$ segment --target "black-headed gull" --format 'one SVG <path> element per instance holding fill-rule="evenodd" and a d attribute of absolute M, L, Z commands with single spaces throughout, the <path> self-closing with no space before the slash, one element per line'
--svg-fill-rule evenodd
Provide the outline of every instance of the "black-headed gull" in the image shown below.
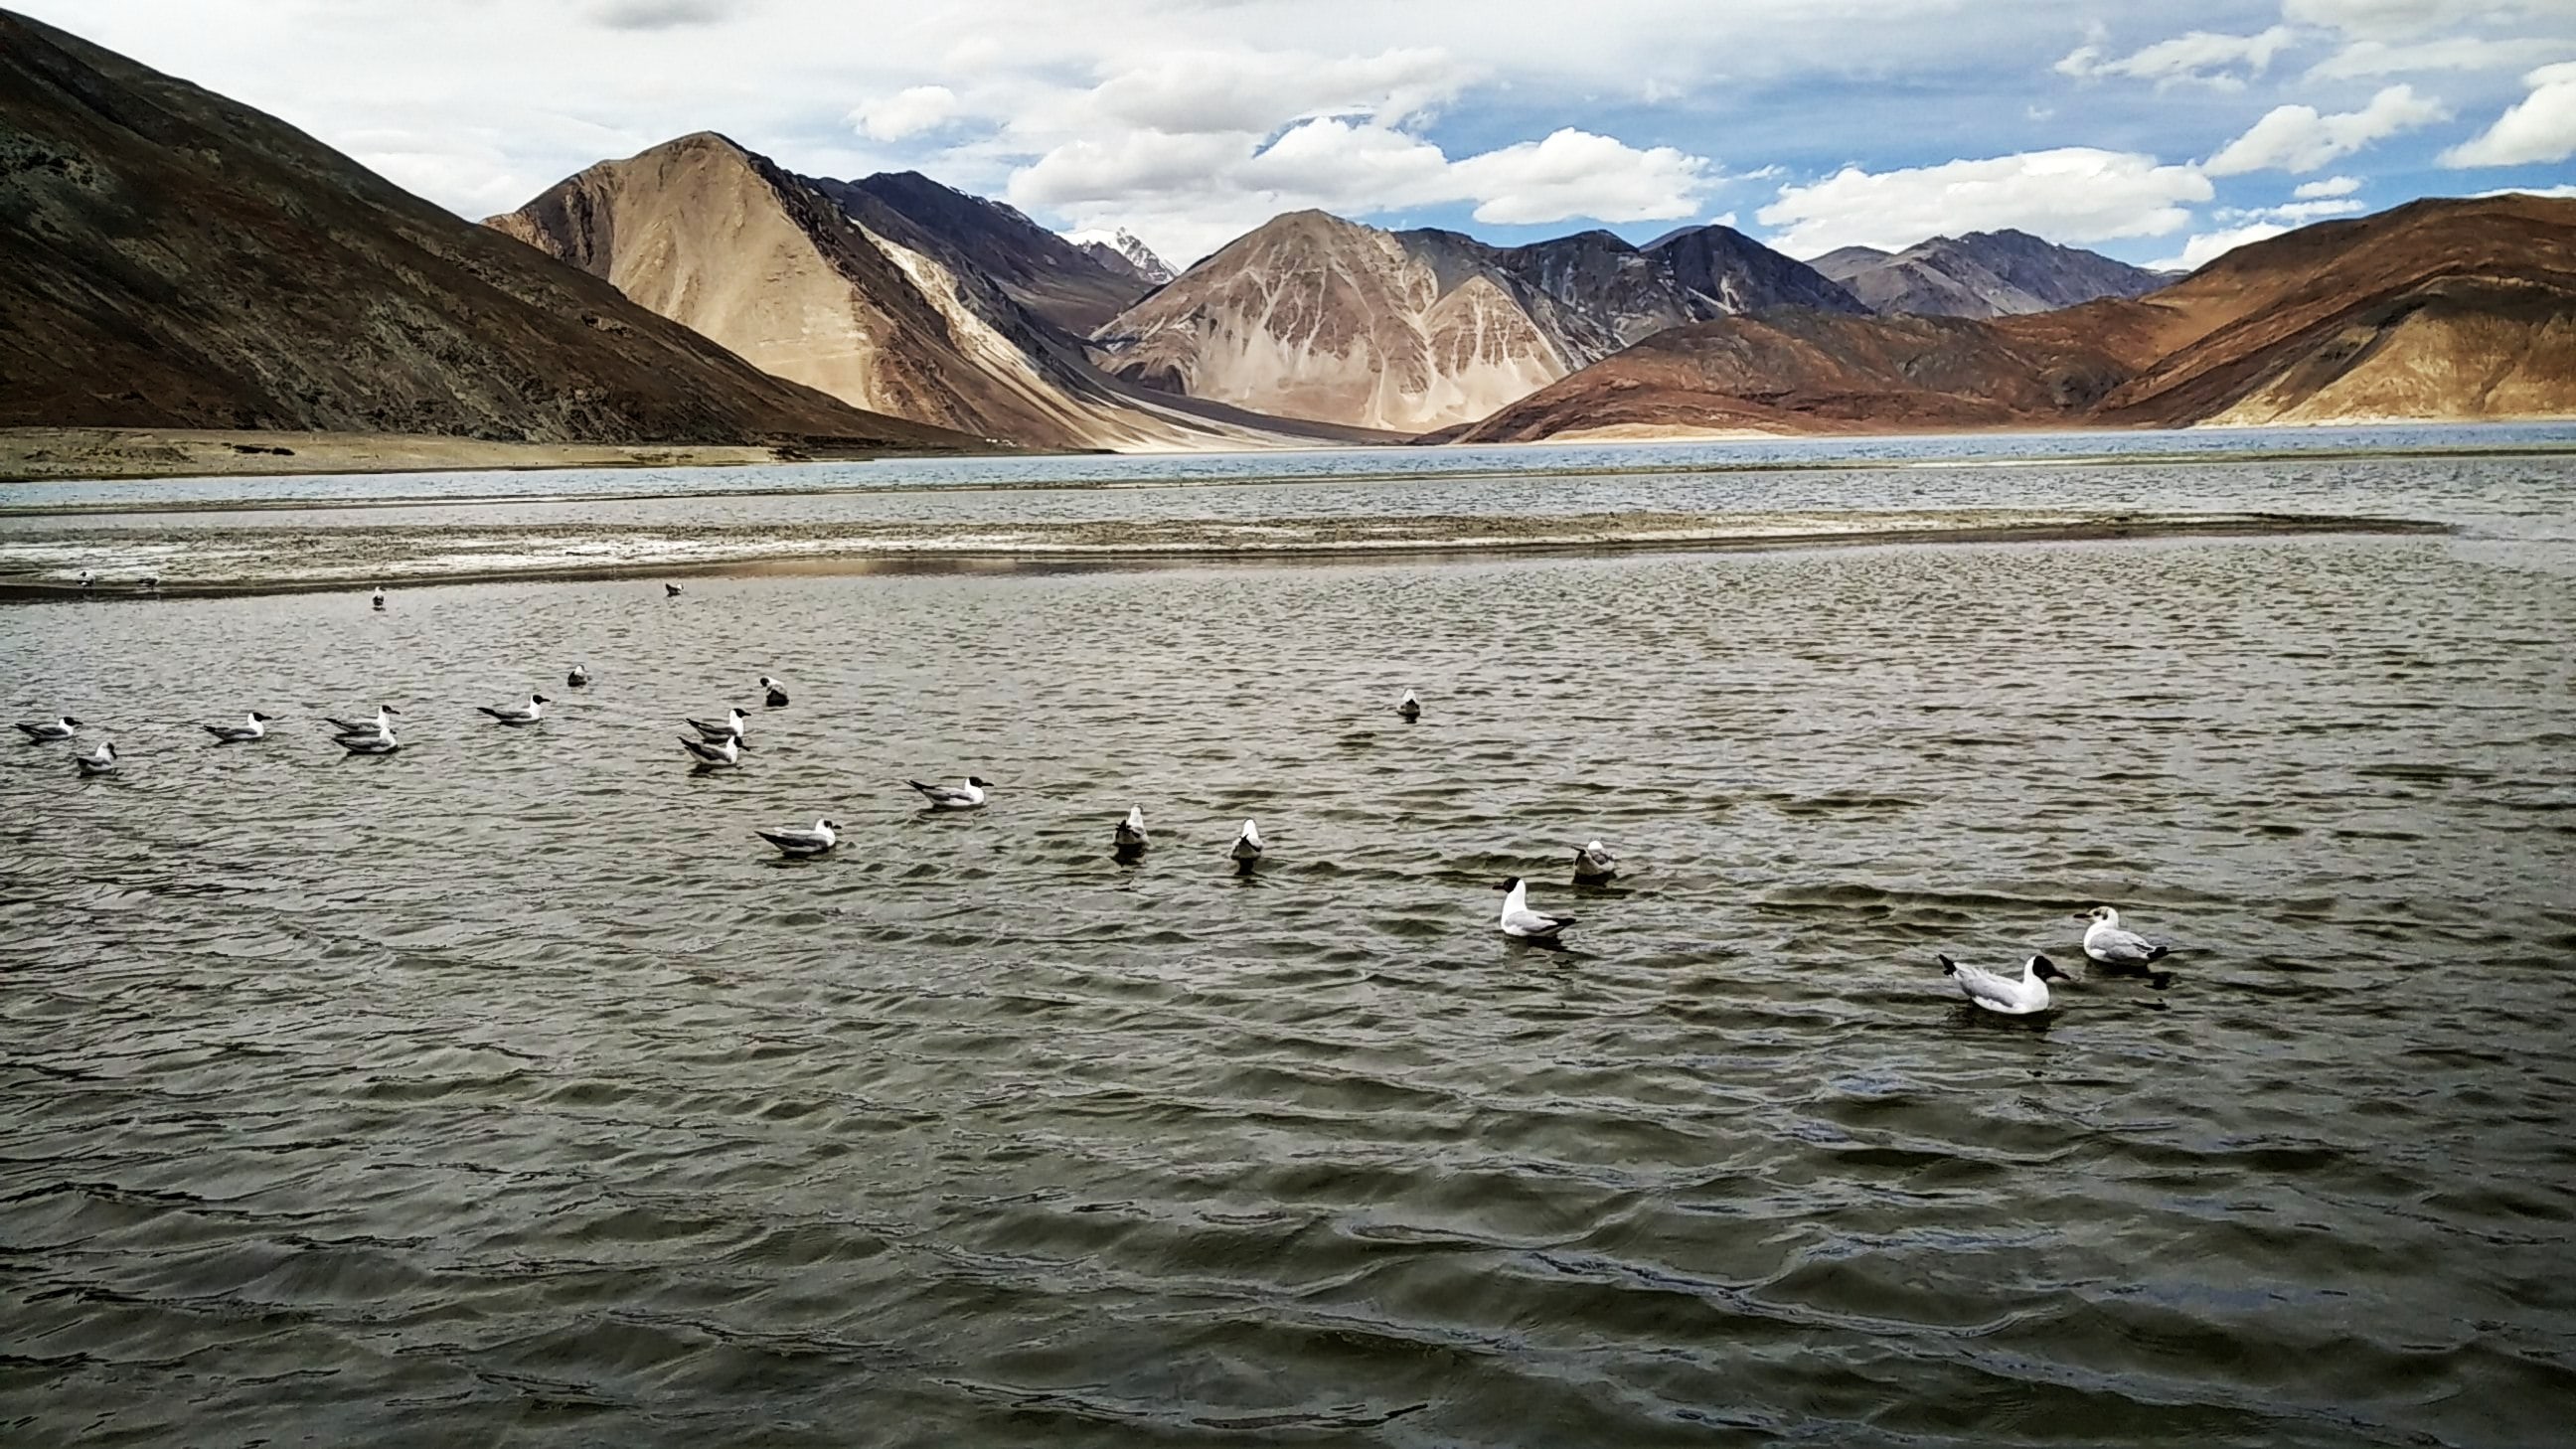
<path fill-rule="evenodd" d="M 1506 895 L 1500 911 L 1499 928 L 1506 936 L 1521 939 L 1554 941 L 1564 928 L 1576 922 L 1577 917 L 1551 915 L 1532 910 L 1526 903 L 1526 883 L 1516 875 L 1495 886 Z"/>
<path fill-rule="evenodd" d="M 345 733 L 335 739 L 351 755 L 387 755 L 397 752 L 401 746 L 389 724 L 373 730 Z"/>
<path fill-rule="evenodd" d="M 373 589 L 371 596 L 371 608 L 375 611 L 384 611 L 386 607 L 386 595 L 383 587 L 379 586 Z"/>
<path fill-rule="evenodd" d="M 219 743 L 247 742 L 262 739 L 265 734 L 265 724 L 273 718 L 257 711 L 251 711 L 247 715 L 244 723 L 237 725 L 200 725 Z"/>
<path fill-rule="evenodd" d="M 1945 974 L 1953 978 L 1962 994 L 1978 1007 L 2005 1015 L 2028 1015 L 2048 1010 L 2050 1003 L 2049 980 L 2070 980 L 2043 955 L 2034 955 L 2027 960 L 2023 975 L 2018 979 L 1957 962 L 1945 955 L 1938 955 Z"/>
<path fill-rule="evenodd" d="M 738 743 L 744 740 L 748 716 L 738 707 L 731 707 L 724 721 L 713 723 L 690 719 L 684 721 L 706 741 L 715 742 L 730 738 Z"/>
<path fill-rule="evenodd" d="M 1422 713 L 1422 707 L 1414 691 L 1408 688 L 1405 692 L 1396 710 L 1399 716 L 1407 722 L 1417 721 Z"/>
<path fill-rule="evenodd" d="M 72 739 L 83 722 L 73 717 L 62 716 L 53 721 L 35 724 L 19 723 L 15 726 L 33 742 L 56 742 Z"/>
<path fill-rule="evenodd" d="M 790 827 L 777 830 L 759 830 L 755 832 L 790 857 L 804 857 L 818 855 L 832 849 L 837 842 L 837 825 L 827 818 L 818 820 L 811 829 Z"/>
<path fill-rule="evenodd" d="M 1122 853 L 1140 852 L 1148 845 L 1149 840 L 1140 806 L 1131 806 L 1130 812 L 1115 826 L 1113 840 L 1115 849 Z"/>
<path fill-rule="evenodd" d="M 590 680 L 590 676 L 585 666 L 577 664 L 567 673 L 566 682 L 568 687 L 579 688 L 586 687 Z"/>
<path fill-rule="evenodd" d="M 371 720 L 348 720 L 332 717 L 325 717 L 324 722 L 341 734 L 370 734 L 391 729 L 391 717 L 399 714 L 399 710 L 389 705 L 380 705 L 377 715 Z"/>
<path fill-rule="evenodd" d="M 984 807 L 990 783 L 976 776 L 968 776 L 962 786 L 950 786 L 924 783 L 916 780 L 906 782 L 923 795 L 931 809 L 944 811 L 969 810 Z"/>
<path fill-rule="evenodd" d="M 532 693 L 526 705 L 502 707 L 477 706 L 479 711 L 506 725 L 518 726 L 539 723 L 543 716 L 544 706 L 551 702 L 547 697 Z"/>
<path fill-rule="evenodd" d="M 713 744 L 682 737 L 681 742 L 697 761 L 700 769 L 728 768 L 738 766 L 742 744 L 738 737 L 725 733 Z"/>
<path fill-rule="evenodd" d="M 119 767 L 118 758 L 111 743 L 100 741 L 91 751 L 74 757 L 80 776 L 94 776 L 115 772 Z"/>
<path fill-rule="evenodd" d="M 1230 858 L 1236 862 L 1239 869 L 1248 870 L 1264 855 L 1265 847 L 1254 819 L 1245 819 L 1229 852 Z"/>
<path fill-rule="evenodd" d="M 1617 858 L 1597 837 L 1577 850 L 1574 859 L 1574 880 L 1579 884 L 1597 884 L 1609 881 L 1617 874 Z"/>
<path fill-rule="evenodd" d="M 673 583 L 665 583 L 666 598 L 675 598 L 681 596 L 682 590 L 680 585 Z"/>
<path fill-rule="evenodd" d="M 2109 965 L 2144 965 L 2168 955 L 2168 949 L 2120 927 L 2118 911 L 2108 906 L 2098 906 L 2075 914 L 2077 918 L 2090 920 L 2093 924 L 2086 930 L 2082 944 L 2083 953 L 2093 961 Z"/>
<path fill-rule="evenodd" d="M 789 703 L 789 697 L 780 682 L 768 676 L 761 676 L 758 681 L 759 687 L 765 691 L 765 706 L 769 708 L 786 707 Z"/>

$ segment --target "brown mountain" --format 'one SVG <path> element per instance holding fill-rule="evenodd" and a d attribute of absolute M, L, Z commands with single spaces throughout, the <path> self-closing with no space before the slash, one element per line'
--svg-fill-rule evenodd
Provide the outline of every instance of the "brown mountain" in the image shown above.
<path fill-rule="evenodd" d="M 2150 295 L 2002 319 L 1846 318 L 1790 309 L 1678 328 L 1554 384 L 1454 435 L 1461 441 L 1506 441 L 1594 433 L 1749 428 L 1788 432 L 1923 427 L 2230 424 L 2398 419 L 2474 419 L 2576 414 L 2576 201 L 2511 197 L 2421 201 L 2364 219 L 2323 223 L 2231 252 L 2177 284 Z"/>
<path fill-rule="evenodd" d="M 1894 255 L 1863 247 L 1845 248 L 1815 259 L 1814 266 L 1877 314 L 1991 317 L 2040 312 L 2105 298 L 2139 296 L 2165 285 L 2171 279 L 2084 249 L 2057 245 L 2015 229 L 1931 238 Z"/>
<path fill-rule="evenodd" d="M 15 14 L 0 11 L 0 425 L 278 429 L 447 435 L 545 442 L 753 442 L 830 440 L 857 446 L 953 446 L 964 438 L 866 412 L 759 371 L 710 341 L 630 303 L 614 290 L 410 195 L 279 121 Z"/>
<path fill-rule="evenodd" d="M 1093 369 L 1077 337 L 1039 316 L 1034 306 L 1072 315 L 1095 304 L 1011 231 L 998 209 L 951 192 L 952 203 L 904 181 L 876 187 L 797 176 L 720 135 L 702 132 L 589 168 L 487 225 L 607 280 L 636 302 L 731 348 L 756 365 L 859 406 L 996 440 L 1047 448 L 1175 448 L 1276 441 L 1281 431 L 1258 420 L 1151 395 Z"/>
<path fill-rule="evenodd" d="M 1605 231 L 1588 232 L 1524 246 L 1502 248 L 1447 230 L 1386 232 L 1314 210 L 1283 215 L 1228 245 L 1092 334 L 1105 366 L 1154 388 L 1285 416 L 1409 432 L 1467 423 L 1645 337 L 1746 306 L 1802 302 L 1860 309 L 1820 276 L 1729 231 L 1725 236 L 1761 255 L 1751 259 L 1708 227 L 1677 234 L 1642 250 Z"/>
<path fill-rule="evenodd" d="M 915 171 L 874 175 L 855 182 L 815 181 L 816 186 L 852 210 L 852 192 L 862 193 L 911 226 L 910 236 L 892 225 L 885 228 L 895 239 L 922 251 L 949 254 L 997 284 L 1004 294 L 1038 317 L 1077 336 L 1090 333 L 1152 288 L 1122 256 L 1114 263 L 1039 226 L 1009 205 L 952 189 Z"/>

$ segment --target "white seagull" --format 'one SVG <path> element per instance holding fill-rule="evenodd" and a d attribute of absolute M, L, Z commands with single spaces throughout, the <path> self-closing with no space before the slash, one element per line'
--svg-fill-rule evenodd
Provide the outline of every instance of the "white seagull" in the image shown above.
<path fill-rule="evenodd" d="M 1236 840 L 1228 853 L 1241 869 L 1248 870 L 1262 857 L 1265 847 L 1253 819 L 1245 819 Z"/>
<path fill-rule="evenodd" d="M 400 712 L 391 705 L 381 705 L 373 720 L 347 720 L 325 716 L 325 722 L 334 728 L 337 733 L 344 735 L 389 732 L 392 727 L 390 718 Z"/>
<path fill-rule="evenodd" d="M 35 724 L 17 723 L 16 727 L 32 741 L 41 742 L 54 742 L 72 739 L 83 722 L 75 718 L 63 716 L 51 722 Z"/>
<path fill-rule="evenodd" d="M 2168 954 L 2168 947 L 2154 944 L 2142 936 L 2121 928 L 2117 910 L 2107 906 L 2097 906 L 2086 912 L 2076 913 L 2076 917 L 2093 921 L 2083 937 L 2082 948 L 2089 960 L 2109 965 L 2141 965 L 2158 960 Z"/>
<path fill-rule="evenodd" d="M 566 682 L 569 687 L 578 688 L 585 687 L 591 678 L 585 666 L 575 664 L 567 674 Z"/>
<path fill-rule="evenodd" d="M 371 596 L 371 608 L 375 611 L 384 611 L 386 607 L 386 594 L 380 585 L 373 589 Z"/>
<path fill-rule="evenodd" d="M 706 741 L 713 742 L 731 739 L 738 744 L 744 741 L 747 716 L 739 707 L 731 707 L 725 722 L 710 723 L 693 719 L 684 720 Z"/>
<path fill-rule="evenodd" d="M 789 697 L 780 682 L 768 676 L 761 676 L 758 681 L 759 687 L 765 691 L 765 706 L 769 708 L 786 707 L 789 703 Z"/>
<path fill-rule="evenodd" d="M 1422 709 L 1414 690 L 1407 688 L 1396 710 L 1400 717 L 1408 722 L 1417 721 L 1421 715 Z"/>
<path fill-rule="evenodd" d="M 101 740 L 91 752 L 74 756 L 79 775 L 86 777 L 116 772 L 120 765 L 112 744 Z"/>
<path fill-rule="evenodd" d="M 532 693 L 526 705 L 500 708 L 485 706 L 477 706 L 479 711 L 506 725 L 516 726 L 537 723 L 542 719 L 544 706 L 551 701 L 547 697 Z"/>
<path fill-rule="evenodd" d="M 1574 862 L 1574 880 L 1580 884 L 1597 884 L 1609 881 L 1617 874 L 1617 858 L 1597 837 L 1576 851 Z"/>
<path fill-rule="evenodd" d="M 720 743 L 711 744 L 681 736 L 682 745 L 698 760 L 701 769 L 738 767 L 741 748 L 739 737 L 728 734 L 720 736 Z"/>
<path fill-rule="evenodd" d="M 1140 806 L 1131 806 L 1130 812 L 1116 826 L 1114 832 L 1114 844 L 1117 850 L 1123 852 L 1140 852 L 1148 845 L 1149 840 Z"/>
<path fill-rule="evenodd" d="M 931 809 L 942 811 L 969 810 L 984 807 L 991 783 L 970 775 L 962 786 L 948 786 L 909 781 L 909 785 L 924 796 Z"/>
<path fill-rule="evenodd" d="M 248 742 L 264 738 L 265 724 L 273 718 L 257 711 L 248 712 L 245 722 L 239 725 L 200 725 L 219 743 Z"/>
<path fill-rule="evenodd" d="M 681 595 L 682 589 L 680 585 L 673 583 L 665 583 L 666 598 L 675 598 Z"/>
<path fill-rule="evenodd" d="M 2070 980 L 2043 955 L 2034 955 L 2026 962 L 2024 974 L 2017 979 L 1970 965 L 1960 964 L 1945 955 L 1938 955 L 1945 974 L 1953 977 L 1962 994 L 1980 1008 L 2003 1014 L 2028 1015 L 2048 1010 L 2050 1002 L 2049 980 Z"/>
<path fill-rule="evenodd" d="M 93 581 L 91 571 L 84 568 L 79 574 L 78 586 L 85 590 L 93 588 Z"/>
<path fill-rule="evenodd" d="M 828 852 L 837 842 L 837 825 L 828 819 L 818 819 L 811 829 L 790 827 L 777 830 L 759 830 L 755 832 L 790 857 L 808 857 Z"/>
<path fill-rule="evenodd" d="M 402 748 L 389 724 L 372 731 L 359 731 L 338 735 L 336 742 L 352 755 L 388 755 Z"/>
<path fill-rule="evenodd" d="M 1498 884 L 1495 888 L 1505 893 L 1499 920 L 1500 931 L 1508 937 L 1523 939 L 1554 941 L 1564 928 L 1576 922 L 1577 917 L 1548 915 L 1530 909 L 1526 902 L 1526 885 L 1522 878 L 1514 876 Z"/>

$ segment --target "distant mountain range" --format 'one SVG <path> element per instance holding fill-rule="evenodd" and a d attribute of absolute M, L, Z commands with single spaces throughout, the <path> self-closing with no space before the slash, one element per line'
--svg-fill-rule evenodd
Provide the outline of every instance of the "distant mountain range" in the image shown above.
<path fill-rule="evenodd" d="M 1141 240 L 1122 227 L 1109 231 L 1082 231 L 1066 234 L 1066 240 L 1080 248 L 1104 266 L 1154 286 L 1169 282 L 1176 274 L 1174 269 Z"/>
<path fill-rule="evenodd" d="M 1930 239 L 1893 254 L 1866 247 L 1847 247 L 1815 259 L 1813 266 L 1879 315 L 1990 317 L 2042 312 L 2110 297 L 2135 297 L 2168 284 L 2173 278 L 2081 249 L 2056 245 L 2022 231 L 2006 230 Z"/>

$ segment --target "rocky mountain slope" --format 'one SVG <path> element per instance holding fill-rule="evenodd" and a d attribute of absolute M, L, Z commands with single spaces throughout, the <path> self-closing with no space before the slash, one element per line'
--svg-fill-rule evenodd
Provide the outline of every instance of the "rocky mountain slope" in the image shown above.
<path fill-rule="evenodd" d="M 869 448 L 964 445 L 965 438 L 867 412 L 757 370 L 718 345 L 631 303 L 616 291 L 412 196 L 282 122 L 17 15 L 0 11 L 0 425 L 367 431 L 545 442 L 804 442 Z"/>
<path fill-rule="evenodd" d="M 1644 251 L 1598 230 L 1519 247 L 1498 247 L 1447 230 L 1382 231 L 1314 210 L 1283 215 L 1228 245 L 1092 334 L 1104 366 L 1153 388 L 1277 415 L 1413 433 L 1473 421 L 1582 366 L 1666 329 L 1747 308 L 1795 302 L 1830 306 L 1840 294 L 1810 270 L 1719 227 L 1676 233 Z"/>
<path fill-rule="evenodd" d="M 2369 218 L 2320 224 L 2236 250 L 2156 294 L 2000 319 L 1853 318 L 1789 309 L 1679 328 L 1564 379 L 1452 435 L 1463 442 L 1739 428 L 1789 432 L 1920 427 L 2239 424 L 2576 415 L 2576 200 L 2513 197 L 2419 201 Z"/>
<path fill-rule="evenodd" d="M 869 409 L 1011 443 L 1052 449 L 1213 447 L 1279 440 L 1281 432 L 1254 420 L 1153 396 L 1094 370 L 1075 337 L 1039 312 L 1076 317 L 1103 304 L 1105 284 L 1131 290 L 1080 255 L 1007 210 L 911 177 L 849 183 L 798 177 L 722 136 L 702 132 L 584 170 L 488 225 L 608 281 L 642 306 L 704 334 L 765 369 Z"/>
<path fill-rule="evenodd" d="M 1931 238 L 1894 255 L 1865 247 L 1845 248 L 1815 259 L 1813 266 L 1874 312 L 1884 315 L 1989 317 L 2037 313 L 2109 297 L 2135 297 L 2157 289 L 2172 279 L 2084 249 L 2053 244 L 2024 232 L 2008 230 Z"/>
<path fill-rule="evenodd" d="M 1104 266 L 1132 277 L 1150 286 L 1158 286 L 1173 280 L 1176 271 L 1140 239 L 1122 227 L 1111 231 L 1086 231 L 1067 234 L 1066 239 Z"/>
<path fill-rule="evenodd" d="M 950 188 L 916 172 L 881 173 L 851 183 L 815 179 L 811 182 L 867 226 L 923 253 L 949 255 L 995 283 L 1005 295 L 1037 317 L 1077 336 L 1086 334 L 1141 298 L 1153 286 L 1122 256 L 1114 264 L 1038 225 L 1011 206 Z M 858 200 L 863 196 L 883 209 L 872 213 Z"/>

